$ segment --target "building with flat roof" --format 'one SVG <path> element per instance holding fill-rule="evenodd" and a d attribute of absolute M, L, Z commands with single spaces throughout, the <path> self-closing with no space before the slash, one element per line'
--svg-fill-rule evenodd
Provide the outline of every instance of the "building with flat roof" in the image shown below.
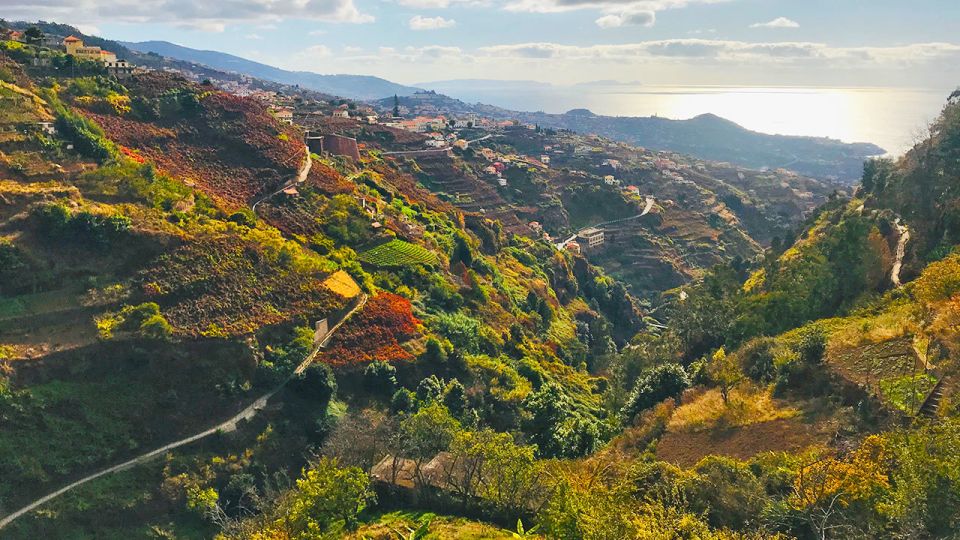
<path fill-rule="evenodd" d="M 595 248 L 604 244 L 604 231 L 601 229 L 591 227 L 580 231 L 577 236 L 578 242 L 581 247 Z"/>

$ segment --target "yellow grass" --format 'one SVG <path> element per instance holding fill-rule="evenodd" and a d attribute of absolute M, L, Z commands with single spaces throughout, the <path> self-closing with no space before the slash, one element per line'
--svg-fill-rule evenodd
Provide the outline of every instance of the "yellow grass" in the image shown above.
<path fill-rule="evenodd" d="M 0 179 L 0 193 L 11 195 L 36 195 L 49 194 L 61 197 L 75 195 L 79 195 L 79 191 L 75 187 L 67 185 L 54 181 L 26 183 L 9 180 Z"/>
<path fill-rule="evenodd" d="M 360 294 L 361 290 L 352 277 L 343 270 L 339 270 L 327 278 L 324 282 L 325 286 L 335 293 L 346 298 L 353 298 Z"/>
<path fill-rule="evenodd" d="M 744 384 L 731 390 L 728 403 L 724 403 L 720 391 L 716 389 L 711 389 L 698 396 L 695 400 L 676 409 L 668 425 L 669 431 L 700 431 L 716 429 L 724 429 L 795 417 L 801 412 L 797 409 L 777 403 L 772 396 L 772 388 L 757 388 L 749 384 Z"/>
<path fill-rule="evenodd" d="M 410 537 L 410 532 L 418 527 L 422 523 L 429 521 L 430 525 L 424 540 L 452 539 L 457 540 L 490 540 L 509 539 L 513 537 L 511 532 L 488 524 L 459 517 L 437 516 L 433 514 L 423 514 L 416 512 L 395 512 L 381 516 L 377 521 L 362 526 L 356 531 L 344 537 L 350 540 L 368 539 L 373 540 L 391 540 Z"/>
<path fill-rule="evenodd" d="M 878 315 L 869 317 L 854 317 L 847 319 L 831 334 L 830 343 L 831 347 L 843 346 L 853 347 L 884 342 L 918 332 L 920 328 L 918 321 L 919 314 L 914 304 L 907 303 L 893 306 Z"/>

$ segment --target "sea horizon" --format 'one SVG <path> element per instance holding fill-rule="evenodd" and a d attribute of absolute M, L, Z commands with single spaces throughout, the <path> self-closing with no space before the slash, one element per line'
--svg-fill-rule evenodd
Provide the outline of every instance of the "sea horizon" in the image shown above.
<path fill-rule="evenodd" d="M 928 125 L 940 112 L 951 90 L 935 88 L 912 87 L 784 85 L 780 86 L 724 85 L 679 85 L 588 82 L 573 85 L 521 84 L 516 81 L 477 81 L 460 87 L 455 80 L 429 83 L 427 88 L 472 103 L 477 102 L 519 111 L 559 114 L 574 109 L 587 109 L 598 115 L 629 117 L 658 117 L 682 120 L 705 114 L 714 114 L 754 131 L 770 134 L 797 136 L 826 137 L 850 143 L 873 143 L 884 149 L 889 157 L 901 155 L 926 133 Z"/>

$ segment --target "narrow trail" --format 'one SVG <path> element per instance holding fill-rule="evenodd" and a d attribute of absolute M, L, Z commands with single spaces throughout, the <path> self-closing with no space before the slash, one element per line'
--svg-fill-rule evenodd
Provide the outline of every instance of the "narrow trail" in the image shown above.
<path fill-rule="evenodd" d="M 312 168 L 312 160 L 311 153 L 308 147 L 305 146 L 306 155 L 306 159 L 298 172 L 297 176 L 285 183 L 277 190 L 266 195 L 255 201 L 251 207 L 251 211 L 256 212 L 256 207 L 262 202 L 270 198 L 295 185 L 305 182 Z"/>
<path fill-rule="evenodd" d="M 562 250 L 566 244 L 574 240 L 581 231 L 592 228 L 597 228 L 640 218 L 648 214 L 656 201 L 653 197 L 646 197 L 646 203 L 645 207 L 641 213 L 623 218 L 602 222 L 581 228 L 567 239 L 554 245 L 558 250 Z"/>
<path fill-rule="evenodd" d="M 894 262 L 891 273 L 891 281 L 894 287 L 901 287 L 902 285 L 900 278 L 902 263 L 905 253 L 906 246 L 910 238 L 909 228 L 904 224 L 902 224 L 900 218 L 896 218 L 895 225 L 899 233 L 899 237 Z"/>
<path fill-rule="evenodd" d="M 271 391 L 261 396 L 234 416 L 206 430 L 183 439 L 178 440 L 114 466 L 102 470 L 71 483 L 47 495 L 0 519 L 0 530 L 21 516 L 32 511 L 63 494 L 100 477 L 125 470 L 147 462 L 177 448 L 185 446 L 214 434 L 234 431 L 241 421 L 250 420 L 266 407 L 270 399 L 283 389 L 288 383 L 307 369 L 321 349 L 326 347 L 334 333 L 355 313 L 364 306 L 368 297 L 362 293 L 354 307 L 343 316 L 329 331 L 322 341 L 316 345 L 310 353 L 287 378 Z"/>

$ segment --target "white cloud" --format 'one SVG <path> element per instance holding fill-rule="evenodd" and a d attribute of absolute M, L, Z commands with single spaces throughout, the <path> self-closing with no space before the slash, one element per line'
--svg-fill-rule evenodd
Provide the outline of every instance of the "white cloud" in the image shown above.
<path fill-rule="evenodd" d="M 408 24 L 410 29 L 419 31 L 426 30 L 434 30 L 453 27 L 456 25 L 456 21 L 452 19 L 446 19 L 442 17 L 425 17 L 418 15 L 416 15 L 409 20 Z"/>
<path fill-rule="evenodd" d="M 184 23 L 184 25 L 201 31 L 213 33 L 223 33 L 226 29 L 226 23 L 221 21 L 209 20 L 199 20 L 197 21 L 192 21 Z"/>
<path fill-rule="evenodd" d="M 436 9 L 447 8 L 450 4 L 450 0 L 398 0 L 398 4 L 407 7 L 423 9 Z"/>
<path fill-rule="evenodd" d="M 360 12 L 352 0 L 222 0 L 216 1 L 172 0 L 3 0 L 5 17 L 12 19 L 49 19 L 67 22 L 88 22 L 165 23 L 191 27 L 206 31 L 221 32 L 230 24 L 255 22 L 266 24 L 290 18 L 350 23 L 367 23 L 375 21 L 371 15 Z"/>
<path fill-rule="evenodd" d="M 260 35 L 255 33 L 249 33 L 251 34 L 247 34 L 244 36 L 246 39 L 257 40 L 261 40 L 264 38 Z"/>
<path fill-rule="evenodd" d="M 656 15 L 654 11 L 644 10 L 634 11 L 630 9 L 619 14 L 609 14 L 598 18 L 595 22 L 600 28 L 612 28 L 624 26 L 640 26 L 649 27 L 654 25 L 656 20 Z"/>
<path fill-rule="evenodd" d="M 330 57 L 332 53 L 331 49 L 324 45 L 315 45 L 305 49 L 297 54 L 307 59 L 314 58 L 319 58 Z"/>
<path fill-rule="evenodd" d="M 759 23 L 750 24 L 750 28 L 799 28 L 799 23 L 788 18 L 784 17 L 778 17 L 770 21 Z"/>
<path fill-rule="evenodd" d="M 832 47 L 821 43 L 799 42 L 752 42 L 697 39 L 668 39 L 625 44 L 580 46 L 551 43 L 527 43 L 481 47 L 476 51 L 480 56 L 522 59 L 606 60 L 617 61 L 667 59 L 720 62 L 772 62 L 776 63 L 795 62 L 850 63 L 861 65 L 889 63 L 920 63 L 931 60 L 953 58 L 960 60 L 960 45 L 948 43 L 929 43 L 887 47 Z"/>
<path fill-rule="evenodd" d="M 91 36 L 98 36 L 102 35 L 99 27 L 93 25 L 85 24 L 75 24 L 76 28 L 86 35 Z"/>
<path fill-rule="evenodd" d="M 711 4 L 727 2 L 733 0 L 509 0 L 504 9 L 509 11 L 547 13 L 564 12 L 585 9 L 598 9 L 608 13 L 614 13 L 626 11 L 637 12 L 647 11 L 652 12 L 683 8 L 695 4 Z"/>
<path fill-rule="evenodd" d="M 410 8 L 423 9 L 443 9 L 448 8 L 455 4 L 476 7 L 490 7 L 496 4 L 494 0 L 393 0 L 399 5 Z"/>

